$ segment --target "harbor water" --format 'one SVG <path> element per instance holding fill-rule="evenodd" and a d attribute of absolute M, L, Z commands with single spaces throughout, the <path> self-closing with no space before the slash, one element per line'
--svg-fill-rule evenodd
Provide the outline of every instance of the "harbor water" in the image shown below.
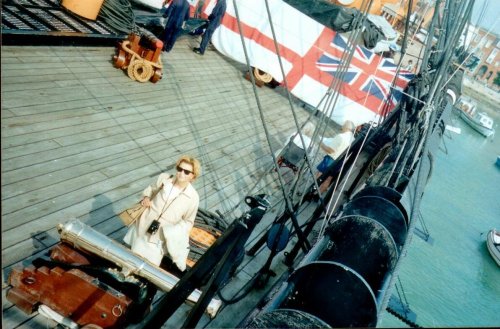
<path fill-rule="evenodd" d="M 479 109 L 488 112 L 495 121 L 496 134 L 486 139 L 453 114 L 452 125 L 461 129 L 461 134 L 447 132 L 439 152 L 435 155 L 433 172 L 422 199 L 421 212 L 425 223 L 434 241 L 432 245 L 414 235 L 402 264 L 399 277 L 403 287 L 399 294 L 406 299 L 410 307 L 417 315 L 416 324 L 425 327 L 500 327 L 500 268 L 491 257 L 485 244 L 487 233 L 492 228 L 500 229 L 500 168 L 494 164 L 500 153 L 500 108 L 495 109 L 479 103 Z M 407 325 L 385 311 L 379 320 L 379 327 L 406 327 Z M 398 294 L 395 288 L 393 293 Z"/>

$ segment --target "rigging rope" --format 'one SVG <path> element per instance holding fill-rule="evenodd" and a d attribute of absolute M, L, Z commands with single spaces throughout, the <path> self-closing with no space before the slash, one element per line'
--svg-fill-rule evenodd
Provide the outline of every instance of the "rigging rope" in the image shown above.
<path fill-rule="evenodd" d="M 421 142 L 418 148 L 418 154 L 428 154 L 428 146 L 436 117 L 436 112 L 433 108 L 435 103 L 434 99 L 435 93 L 440 83 L 443 83 L 439 75 L 433 81 L 434 84 L 426 97 L 430 100 L 434 100 L 424 107 L 422 113 L 426 113 L 424 120 L 426 124 L 423 133 L 422 144 Z M 420 205 L 423 191 L 423 187 L 425 184 L 423 174 L 423 166 L 421 165 L 417 168 L 416 177 L 415 191 L 413 194 L 415 197 L 412 202 L 409 216 L 410 224 L 408 230 L 408 237 L 404 244 L 400 254 L 405 255 L 411 242 L 413 233 L 417 220 L 418 213 L 420 209 Z M 381 303 L 381 309 L 386 309 L 390 295 L 390 289 L 394 284 L 395 277 L 398 272 L 402 262 L 397 262 L 393 271 L 394 275 L 392 276 L 388 285 L 388 289 Z M 449 65 L 449 61 L 451 57 L 451 52 L 447 51 L 444 56 L 444 59 L 441 63 L 442 66 Z M 434 23 L 439 13 L 440 0 L 436 0 L 435 9 L 433 20 Z M 447 68 L 441 67 L 437 74 L 442 73 L 442 70 Z M 456 28 L 454 34 L 460 34 L 460 33 Z M 432 34 L 429 34 L 429 43 L 432 38 Z M 424 63 L 427 64 L 427 58 L 424 58 Z M 431 21 L 431 31 L 433 31 L 433 25 Z M 449 19 L 445 12 L 444 18 Z M 425 65 L 423 69 L 427 69 L 427 65 Z M 413 161 L 415 165 L 418 161 Z M 471 5 L 470 1 L 466 4 Z M 462 5 L 467 6 L 464 2 Z M 452 40 L 446 40 L 448 41 L 452 42 Z"/>
<path fill-rule="evenodd" d="M 254 75 L 250 74 L 253 89 L 259 113 L 266 137 L 271 153 L 280 184 L 281 190 L 286 202 L 286 208 L 290 214 L 292 221 L 293 225 L 298 229 L 298 222 L 296 217 L 294 213 L 291 201 L 287 195 L 284 187 L 284 183 L 282 175 L 279 171 L 279 167 L 276 158 L 274 149 L 270 141 L 270 137 L 267 125 L 265 121 L 261 104 L 257 93 Z M 238 26 L 239 31 L 247 66 L 247 70 L 251 73 L 250 62 L 243 35 L 243 30 L 241 26 L 241 22 L 235 0 L 233 0 L 233 3 L 237 20 Z M 302 240 L 304 250 L 310 247 L 308 242 L 303 235 L 299 231 L 299 238 L 301 242 Z"/>
<path fill-rule="evenodd" d="M 300 129 L 296 113 L 291 99 L 291 95 L 290 91 L 288 87 L 288 82 L 284 70 L 281 56 L 280 51 L 278 44 L 271 13 L 269 7 L 269 2 L 270 1 L 266 0 L 265 3 L 272 34 L 273 38 L 273 41 L 277 56 L 281 73 L 283 77 L 283 81 L 285 88 L 287 91 L 287 97 L 292 113 L 293 118 L 302 144 L 302 148 L 305 150 L 307 149 L 301 129 Z M 314 173 L 312 168 L 312 163 L 306 151 L 305 155 L 306 161 L 312 177 L 314 177 Z M 314 182 L 315 188 L 319 190 L 316 179 Z M 324 199 L 320 199 L 322 204 Z"/>
<path fill-rule="evenodd" d="M 328 92 L 325 96 L 328 96 L 326 101 L 327 105 L 325 108 L 325 113 L 327 113 L 334 109 L 330 106 L 332 101 L 334 97 L 331 92 L 330 88 Z M 244 48 L 245 55 L 247 62 L 247 66 L 249 66 L 248 54 L 247 54 L 244 41 L 241 35 L 241 30 L 240 21 L 235 3 L 235 9 L 238 20 L 239 27 L 240 31 L 240 35 L 242 39 L 242 43 Z M 281 185 L 283 194 L 285 197 L 285 201 L 289 207 L 289 201 L 284 191 L 284 188 L 282 182 L 281 176 L 277 170 Z M 256 99 L 259 107 L 259 111 L 262 112 L 256 91 L 255 85 L 255 81 L 253 80 L 253 76 L 251 76 L 252 81 L 255 95 L 256 95 Z M 234 302 L 243 298 L 247 292 L 236 296 L 231 300 Z M 267 129 L 263 121 L 264 127 L 266 133 L 266 137 L 270 137 L 267 133 Z M 305 144 L 302 135 L 301 136 L 302 145 L 305 146 Z M 276 165 L 276 159 L 273 151 L 273 159 Z M 219 296 L 223 299 L 229 302 L 231 302 L 220 295 Z M 279 57 L 279 51 L 277 46 L 275 44 L 277 51 Z M 365 142 L 368 135 L 367 133 L 363 142 Z M 427 130 L 427 139 L 429 135 L 429 130 Z M 276 44 L 276 39 L 273 33 L 274 40 Z M 414 99 L 420 101 L 418 98 L 414 97 Z M 336 186 L 340 180 L 337 179 Z M 336 94 L 335 103 L 338 96 Z M 261 119 L 263 119 L 263 116 L 261 112 Z M 300 135 L 301 132 L 299 127 L 299 129 L 298 129 Z M 357 158 L 359 155 L 359 151 L 356 156 Z M 309 160 L 308 166 L 311 167 Z M 268 6 L 268 15 L 270 15 Z M 369 130 L 373 127 L 370 125 Z M 351 55 L 352 53 L 352 49 L 348 49 L 351 51 Z M 407 142 L 406 138 L 404 142 L 405 143 Z M 294 111 L 293 106 L 292 107 L 292 111 Z M 345 158 L 344 160 L 343 166 L 345 163 Z M 347 51 L 343 54 L 346 55 Z M 297 122 L 296 120 L 296 124 L 298 128 Z M 266 0 L 266 5 L 268 5 L 267 2 Z M 284 76 L 285 80 L 286 85 L 286 79 Z M 341 62 L 345 63 L 346 61 Z M 327 217 L 329 216 L 325 216 L 325 218 Z M 425 143 L 424 148 L 425 150 Z M 426 118 L 429 119 L 429 117 Z M 272 151 L 272 146 L 271 149 Z M 351 169 L 352 171 L 352 166 Z M 345 187 L 345 182 L 344 185 Z"/>
<path fill-rule="evenodd" d="M 275 48 L 278 56 L 279 63 L 285 86 L 287 86 L 287 82 L 283 67 L 279 50 L 279 48 L 276 42 L 276 38 L 273 25 L 271 19 L 270 12 L 267 0 L 266 1 L 266 7 L 268 14 L 273 35 L 273 39 Z M 303 146 L 306 150 L 301 130 L 299 127 L 295 112 L 291 98 L 289 89 L 286 87 L 288 101 L 289 101 L 294 119 L 295 124 Z M 314 177 L 312 170 L 311 161 L 307 159 L 307 155 L 311 150 L 311 154 L 315 154 L 312 163 L 316 162 L 315 161 L 319 150 L 319 147 L 314 150 L 312 143 L 306 151 L 306 159 L 310 169 L 312 177 Z M 320 111 L 318 109 L 321 104 L 330 93 L 328 91 L 322 98 L 319 103 L 306 121 L 309 122 L 314 114 L 318 113 Z M 274 162 L 269 170 L 265 170 L 259 178 L 251 189 L 252 191 L 256 187 L 274 165 Z M 295 180 L 295 185 L 299 180 L 302 172 L 303 164 Z M 316 126 L 315 130 L 311 138 L 313 141 L 317 134 L 319 126 Z M 233 208 L 228 212 L 233 212 L 243 202 L 244 198 Z M 320 124 L 326 120 L 324 116 L 320 121 Z M 304 195 L 307 188 L 305 185 L 302 195 Z M 315 178 L 314 183 L 318 191 L 318 187 Z M 290 194 L 292 195 L 296 191 L 292 189 Z M 320 199 L 323 204 L 323 200 L 320 195 Z M 254 88 L 254 93 L 256 93 L 255 86 Z M 251 77 L 252 82 L 253 81 L 253 77 Z M 243 44 L 243 37 L 242 42 Z"/>
<path fill-rule="evenodd" d="M 245 297 L 253 290 L 254 284 L 260 277 L 257 275 L 255 275 L 238 291 L 230 298 L 224 297 L 222 294 L 222 290 L 229 281 L 225 282 L 224 286 L 221 287 L 217 292 L 217 294 L 224 303 L 228 305 L 236 303 L 243 299 Z M 246 246 L 250 245 L 259 237 L 257 236 L 251 241 L 249 240 L 246 244 Z M 290 234 L 289 241 L 293 235 L 297 233 L 296 231 Z M 260 253 L 265 248 L 261 248 L 257 253 Z M 265 234 L 266 230 L 262 230 L 261 234 Z M 307 224 L 300 225 L 301 228 Z M 246 264 L 241 267 L 244 267 L 248 264 Z M 301 211 L 305 211 L 305 208 Z M 320 219 L 322 218 L 318 218 L 318 220 Z"/>
<path fill-rule="evenodd" d="M 454 28 L 448 33 L 447 37 L 448 41 L 441 59 L 439 63 L 431 61 L 432 66 L 440 64 L 438 71 L 434 73 L 435 79 L 429 92 L 426 97 L 433 100 L 433 103 L 439 103 L 433 98 L 437 97 L 440 98 L 443 91 L 449 80 L 441 85 L 443 77 L 446 73 L 450 64 L 453 52 L 452 49 L 457 42 L 460 36 L 466 21 L 469 16 L 473 6 L 473 2 L 466 3 L 461 3 L 461 7 L 455 11 L 462 14 L 457 16 L 462 18 L 460 23 L 455 24 Z M 412 170 L 417 162 L 420 155 L 420 151 L 423 147 L 424 139 L 422 139 L 418 147 L 417 152 L 414 153 L 414 157 L 411 165 L 407 170 Z M 435 15 L 431 23 L 431 33 L 428 35 L 430 40 L 433 36 L 434 27 L 433 23 L 437 20 Z M 433 106 L 425 107 L 428 111 L 422 111 L 422 113 L 427 113 L 427 119 L 430 117 L 429 110 L 433 110 L 435 107 Z M 428 123 L 432 121 L 427 120 L 423 130 L 427 130 L 432 129 L 432 126 Z M 449 17 L 455 13 L 448 13 Z M 438 11 L 438 7 L 436 5 L 436 11 Z"/>
<path fill-rule="evenodd" d="M 338 71 L 341 76 L 345 75 L 349 67 L 349 63 L 350 63 L 354 54 L 355 48 L 353 40 L 355 40 L 361 29 L 359 27 L 363 25 L 363 23 L 366 18 L 366 11 L 364 15 L 357 15 L 353 23 L 355 32 L 350 34 L 347 44 L 347 50 L 342 55 L 340 68 Z M 326 122 L 327 118 L 331 117 L 339 96 L 340 95 L 339 91 L 341 86 L 341 78 L 333 80 L 325 95 L 326 97 L 325 115 L 322 122 Z M 326 210 L 326 215 L 322 225 L 319 236 L 323 230 L 332 214 L 328 212 L 332 203 L 332 199 L 331 199 Z M 336 190 L 340 176 L 344 168 L 347 158 L 344 159 L 334 190 Z M 317 186 L 316 180 L 313 181 L 319 194 L 319 190 Z M 368 11 L 371 4 L 370 2 L 365 10 Z M 320 128 L 319 126 L 312 138 L 316 137 L 316 133 Z M 320 103 L 316 108 L 319 109 L 319 106 L 325 98 L 323 97 Z M 326 123 L 323 129 L 323 135 L 326 128 Z M 308 162 L 309 168 L 311 168 L 310 162 Z M 330 92 L 333 90 L 337 91 L 334 93 Z M 349 175 L 352 171 L 352 166 L 349 173 Z M 343 187 L 344 187 L 348 180 L 346 180 Z M 367 98 L 365 98 L 366 103 Z M 349 151 L 349 146 L 347 151 Z M 357 160 L 357 156 L 355 160 Z"/>
<path fill-rule="evenodd" d="M 409 308 L 409 304 L 404 291 L 402 283 L 400 277 L 398 277 L 398 281 L 401 291 L 401 296 L 399 290 L 396 285 L 396 287 L 399 297 L 402 302 L 404 302 L 405 306 Z"/>
<path fill-rule="evenodd" d="M 494 24 L 490 27 L 486 34 L 484 34 L 480 41 L 479 41 L 474 49 L 470 51 L 466 58 L 464 58 L 462 62 L 455 68 L 449 78 L 446 82 L 445 84 L 446 86 L 449 82 L 458 71 L 462 68 L 463 68 L 463 64 L 468 61 L 468 59 L 472 56 L 475 51 L 479 49 L 479 45 L 481 45 L 482 44 L 485 39 L 486 41 L 487 36 L 491 34 L 491 32 L 496 25 L 498 21 L 498 19 L 497 19 Z M 470 45 L 473 43 L 471 42 L 468 44 Z M 464 42 L 466 41 L 465 39 Z"/>
<path fill-rule="evenodd" d="M 404 312 L 407 313 L 407 310 L 410 310 L 409 304 L 401 281 L 399 277 L 398 277 L 396 285 L 395 283 L 396 292 L 397 294 L 402 307 Z M 403 315 L 390 307 L 387 307 L 387 311 L 408 325 L 413 328 L 420 328 L 422 327 L 412 321 L 407 318 L 406 314 Z"/>
<path fill-rule="evenodd" d="M 326 213 L 325 220 L 322 225 L 318 239 L 324 234 L 327 224 L 331 218 L 336 207 L 340 199 L 341 195 L 339 192 L 335 201 L 332 206 L 333 199 L 330 199 Z M 334 186 L 332 194 L 336 192 L 340 179 L 342 173 L 346 162 L 348 157 L 345 157 L 342 164 L 341 168 Z M 359 157 L 361 151 L 372 128 L 371 124 L 366 134 L 363 141 L 353 162 L 356 163 Z M 362 24 L 364 19 L 367 17 L 367 14 L 371 5 L 371 0 L 367 6 L 365 1 L 362 5 L 365 5 L 364 9 L 360 9 L 364 14 L 358 23 Z M 342 186 L 340 190 L 344 189 L 347 183 L 348 179 L 352 172 L 354 168 L 351 166 Z M 390 98 L 392 94 L 394 84 L 397 77 L 399 73 L 399 67 L 396 75 L 393 79 L 390 93 L 388 97 Z M 352 52 L 347 60 L 350 64 L 355 47 L 352 47 Z M 379 116 L 379 125 L 383 116 L 385 116 L 383 108 L 378 110 L 384 115 Z M 349 155 L 351 144 L 350 144 L 345 152 Z M 365 105 L 368 99 L 368 95 L 367 94 L 364 101 Z M 379 63 L 384 59 L 380 57 Z M 378 64 L 375 73 L 376 74 L 378 70 Z M 385 107 L 388 103 L 386 100 Z M 348 45 L 352 44 L 348 41 Z"/>
<path fill-rule="evenodd" d="M 418 215 L 419 221 L 421 224 L 423 232 L 424 232 L 428 237 L 430 233 L 426 225 L 421 212 L 419 210 L 419 217 Z"/>

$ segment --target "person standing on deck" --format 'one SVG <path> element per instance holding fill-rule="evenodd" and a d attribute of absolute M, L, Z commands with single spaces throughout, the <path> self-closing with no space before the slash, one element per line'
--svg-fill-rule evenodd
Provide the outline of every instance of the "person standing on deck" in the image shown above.
<path fill-rule="evenodd" d="M 194 48 L 193 51 L 199 55 L 203 55 L 213 34 L 216 29 L 221 23 L 223 17 L 226 11 L 226 0 L 217 0 L 217 4 L 216 4 L 208 18 L 209 22 L 207 27 L 202 37 L 202 40 L 199 48 Z"/>
<path fill-rule="evenodd" d="M 139 219 L 131 225 L 123 240 L 130 246 L 132 251 L 147 259 L 155 265 L 160 265 L 164 255 L 169 257 L 179 270 L 185 271 L 187 259 L 189 252 L 189 235 L 194 223 L 199 204 L 199 195 L 191 184 L 200 175 L 201 165 L 197 159 L 187 156 L 181 156 L 176 163 L 177 172 L 175 176 L 164 173 L 160 174 L 156 182 L 144 189 L 141 204 L 147 208 Z M 159 192 L 151 199 L 154 190 Z"/>
<path fill-rule="evenodd" d="M 170 4 L 167 9 L 163 16 L 168 19 L 164 30 L 160 38 L 164 42 L 164 46 L 163 51 L 169 52 L 173 47 L 177 39 L 180 35 L 182 31 L 182 27 L 184 23 L 189 17 L 189 5 L 187 0 L 170 0 Z M 169 1 L 165 0 L 165 5 Z"/>
<path fill-rule="evenodd" d="M 334 162 L 349 146 L 353 142 L 354 138 L 354 134 L 355 126 L 353 122 L 349 120 L 344 122 L 342 127 L 341 132 L 332 138 L 324 138 L 320 143 L 320 147 L 327 153 L 321 162 L 317 167 L 319 172 L 316 178 L 318 178 L 328 170 L 328 169 Z M 329 175 L 320 186 L 320 192 L 322 193 L 326 191 L 331 183 L 333 177 Z"/>

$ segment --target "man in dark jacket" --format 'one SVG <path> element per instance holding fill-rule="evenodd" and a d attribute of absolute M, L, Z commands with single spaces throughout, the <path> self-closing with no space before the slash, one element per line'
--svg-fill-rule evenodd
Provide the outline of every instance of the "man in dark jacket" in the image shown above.
<path fill-rule="evenodd" d="M 218 0 L 216 4 L 208 18 L 209 22 L 205 32 L 203 35 L 201 43 L 199 48 L 194 48 L 193 51 L 198 54 L 203 55 L 213 34 L 216 29 L 221 23 L 221 22 L 226 10 L 226 0 Z"/>
<path fill-rule="evenodd" d="M 182 27 L 184 22 L 189 18 L 189 5 L 187 0 L 172 0 L 164 15 L 163 16 L 168 19 L 164 30 L 161 37 L 164 43 L 163 51 L 169 52 L 173 47 L 177 39 L 180 35 L 182 31 Z"/>

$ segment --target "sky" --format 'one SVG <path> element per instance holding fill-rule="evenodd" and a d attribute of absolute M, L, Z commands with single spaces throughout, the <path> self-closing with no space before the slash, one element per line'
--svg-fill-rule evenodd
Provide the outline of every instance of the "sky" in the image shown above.
<path fill-rule="evenodd" d="M 488 31 L 493 25 L 492 32 L 493 32 L 500 36 L 500 0 L 476 0 L 474 5 L 472 17 L 471 21 L 473 25 L 478 25 L 482 27 Z M 484 15 L 480 21 L 478 20 L 484 4 L 486 6 L 486 10 L 484 11 Z"/>

